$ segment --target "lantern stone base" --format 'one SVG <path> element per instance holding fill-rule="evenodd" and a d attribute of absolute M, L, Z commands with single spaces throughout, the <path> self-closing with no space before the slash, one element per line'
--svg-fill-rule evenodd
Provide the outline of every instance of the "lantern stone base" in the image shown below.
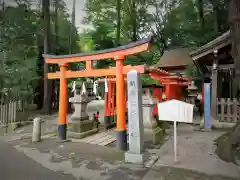
<path fill-rule="evenodd" d="M 151 129 L 147 128 L 144 128 L 144 136 L 145 140 L 153 143 L 153 145 L 155 145 L 160 144 L 160 143 L 164 136 L 164 132 L 163 129 L 160 128 L 160 127 L 156 127 Z"/>
<path fill-rule="evenodd" d="M 73 138 L 80 139 L 94 134 L 98 132 L 100 130 L 97 127 L 97 123 L 95 121 L 91 120 L 85 120 L 81 121 L 74 121 L 69 123 L 68 126 L 69 127 L 68 136 L 69 138 Z"/>
<path fill-rule="evenodd" d="M 158 100 L 154 98 L 150 97 L 149 92 L 148 93 L 142 96 L 142 105 L 143 119 L 144 133 L 144 137 L 146 141 L 153 143 L 153 145 L 156 145 L 160 143 L 162 139 L 164 134 L 164 130 L 159 127 L 155 119 L 154 119 L 152 114 L 155 104 L 157 104 Z"/>

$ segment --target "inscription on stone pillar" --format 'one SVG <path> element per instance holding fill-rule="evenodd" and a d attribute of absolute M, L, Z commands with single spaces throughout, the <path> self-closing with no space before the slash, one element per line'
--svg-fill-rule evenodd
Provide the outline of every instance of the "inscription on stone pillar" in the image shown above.
<path fill-rule="evenodd" d="M 140 74 L 135 71 L 130 71 L 127 76 L 128 86 L 128 109 L 129 137 L 129 153 L 141 154 L 143 151 L 143 129 L 142 100 L 142 86 L 140 76 Z"/>

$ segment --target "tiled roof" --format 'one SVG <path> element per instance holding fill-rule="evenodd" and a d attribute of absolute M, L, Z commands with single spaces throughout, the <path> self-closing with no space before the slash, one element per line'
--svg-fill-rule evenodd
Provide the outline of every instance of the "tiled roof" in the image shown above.
<path fill-rule="evenodd" d="M 226 46 L 227 45 L 231 44 L 231 35 L 230 30 L 224 33 L 220 36 L 206 44 L 202 46 L 196 50 L 191 52 L 190 54 L 193 60 L 196 60 L 205 56 L 208 54 L 213 53 L 214 51 Z"/>
<path fill-rule="evenodd" d="M 189 54 L 189 50 L 186 48 L 180 48 L 176 49 L 166 50 L 163 55 L 160 59 L 159 62 L 153 67 L 160 68 L 173 67 L 182 66 L 186 66 L 192 63 L 192 60 Z"/>

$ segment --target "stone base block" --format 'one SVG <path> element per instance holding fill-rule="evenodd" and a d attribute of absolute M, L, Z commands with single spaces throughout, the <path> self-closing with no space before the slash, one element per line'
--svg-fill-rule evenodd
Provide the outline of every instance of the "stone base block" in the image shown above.
<path fill-rule="evenodd" d="M 86 121 L 84 120 L 89 119 L 89 116 L 87 115 L 85 116 L 80 118 L 77 116 L 71 116 L 71 120 L 74 121 Z"/>
<path fill-rule="evenodd" d="M 80 138 L 84 138 L 85 137 L 93 134 L 98 132 L 99 130 L 97 126 L 97 122 L 96 122 L 92 120 L 86 120 L 82 121 L 73 121 L 68 124 L 69 129 L 68 133 L 68 137 Z"/>
<path fill-rule="evenodd" d="M 144 132 L 144 137 L 146 140 L 147 141 L 153 141 L 151 142 L 155 145 L 160 143 L 163 138 L 164 134 L 163 128 L 162 130 L 160 127 L 156 127 L 153 129 L 146 129 L 145 127 Z"/>
<path fill-rule="evenodd" d="M 75 133 L 77 132 L 68 131 L 68 138 L 81 139 L 88 136 L 98 133 L 99 129 L 97 128 L 93 129 L 88 131 L 86 131 L 82 133 Z"/>
<path fill-rule="evenodd" d="M 97 127 L 96 124 L 96 122 L 92 120 L 85 120 L 81 121 L 73 121 L 69 123 L 68 122 L 68 126 L 69 126 L 71 131 L 74 132 L 79 133 L 83 133 L 83 132 L 91 130 Z"/>
<path fill-rule="evenodd" d="M 211 121 L 211 125 L 212 129 L 232 129 L 230 128 L 234 127 L 235 123 L 225 122 L 221 122 L 212 118 Z M 204 117 L 201 121 L 200 126 L 201 129 L 204 128 Z"/>
<path fill-rule="evenodd" d="M 147 161 L 149 156 L 148 155 L 147 153 L 140 154 L 136 154 L 131 152 L 126 152 L 125 155 L 125 162 L 130 163 L 142 165 L 144 165 L 144 161 L 145 162 Z"/>

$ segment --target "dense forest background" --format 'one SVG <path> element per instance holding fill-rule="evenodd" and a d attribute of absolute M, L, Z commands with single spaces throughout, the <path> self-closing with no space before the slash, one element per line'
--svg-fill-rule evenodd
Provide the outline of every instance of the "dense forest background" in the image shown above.
<path fill-rule="evenodd" d="M 151 51 L 127 58 L 125 63 L 134 65 L 141 64 L 151 65 L 157 63 L 165 50 L 170 48 L 179 47 L 186 47 L 190 49 L 196 48 L 210 41 L 229 29 L 228 14 L 229 0 L 88 0 L 85 5 L 86 16 L 84 18 L 84 24 L 88 25 L 92 28 L 85 29 L 79 33 L 75 26 L 75 4 L 76 0 L 72 0 L 72 13 L 67 13 L 66 5 L 63 0 L 36 0 L 33 7 L 30 0 L 16 0 L 16 6 L 7 6 L 5 0 L 0 0 L 0 68 L 0 90 L 1 94 L 29 98 L 36 94 L 35 99 L 38 103 L 38 109 L 43 108 L 42 102 L 44 101 L 46 111 L 50 112 L 51 98 L 57 87 L 55 81 L 44 81 L 44 72 L 51 71 L 59 67 L 54 66 L 48 67 L 44 66 L 42 55 L 43 53 L 58 54 L 66 54 L 95 51 L 103 49 L 116 47 L 130 42 L 139 40 L 150 35 L 154 36 L 154 40 Z M 105 60 L 94 65 L 99 68 L 110 66 L 114 66 L 114 62 L 110 60 Z M 76 64 L 70 68 L 81 69 L 82 64 Z"/>

